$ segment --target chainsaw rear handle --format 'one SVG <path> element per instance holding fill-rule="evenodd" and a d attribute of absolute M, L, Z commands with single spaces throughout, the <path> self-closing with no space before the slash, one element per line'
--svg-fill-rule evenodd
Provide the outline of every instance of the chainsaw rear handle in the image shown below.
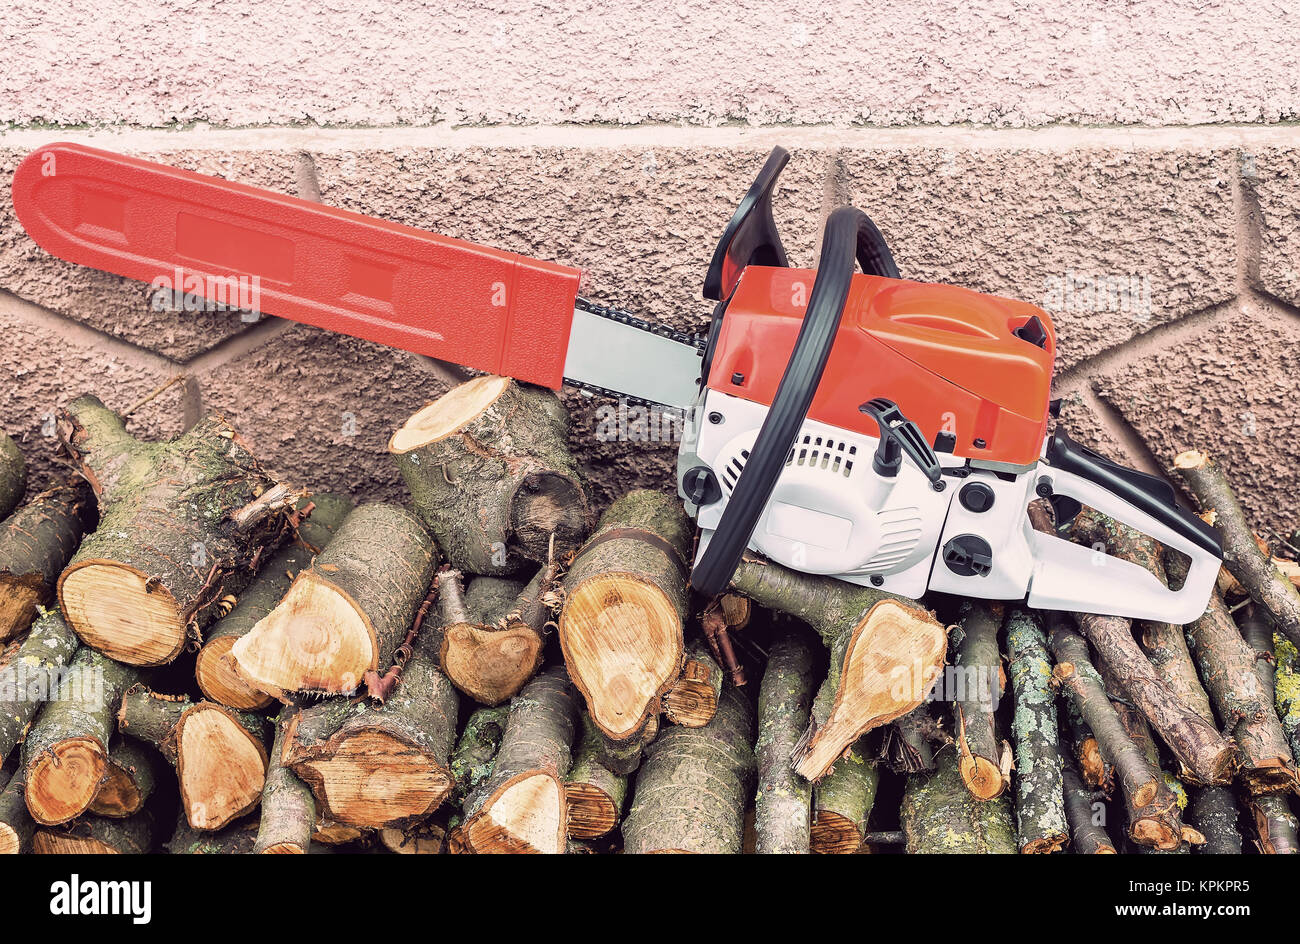
<path fill-rule="evenodd" d="M 777 482 L 804 421 L 823 374 L 839 328 L 853 278 L 855 257 L 867 273 L 898 279 L 898 269 L 879 229 L 862 211 L 846 206 L 835 210 L 827 220 L 815 279 L 800 331 L 769 410 L 712 537 L 694 567 L 690 582 L 700 592 L 710 596 L 720 594 L 728 585 Z"/>

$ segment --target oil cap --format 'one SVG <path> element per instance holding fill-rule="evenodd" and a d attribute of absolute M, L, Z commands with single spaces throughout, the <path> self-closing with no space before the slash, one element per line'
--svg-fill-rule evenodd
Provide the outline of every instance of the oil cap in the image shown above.
<path fill-rule="evenodd" d="M 960 504 L 968 511 L 975 513 L 981 513 L 990 509 L 994 505 L 995 493 L 990 486 L 982 482 L 970 482 L 963 486 L 959 493 Z"/>

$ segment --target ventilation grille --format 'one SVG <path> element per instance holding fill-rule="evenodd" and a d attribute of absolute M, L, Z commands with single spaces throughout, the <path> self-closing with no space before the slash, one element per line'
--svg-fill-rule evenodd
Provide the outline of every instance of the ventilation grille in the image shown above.
<path fill-rule="evenodd" d="M 888 572 L 906 559 L 914 551 L 923 532 L 923 522 L 919 508 L 913 506 L 887 509 L 880 512 L 876 518 L 880 531 L 880 541 L 876 553 L 866 563 L 850 572 L 855 575 Z"/>
<path fill-rule="evenodd" d="M 857 446 L 840 440 L 835 440 L 825 437 L 805 434 L 795 444 L 787 458 L 785 466 L 804 466 L 822 469 L 848 477 L 852 471 L 857 451 Z"/>
<path fill-rule="evenodd" d="M 738 455 L 733 455 L 722 471 L 721 476 L 721 484 L 725 493 L 730 496 L 750 454 L 749 449 L 742 449 Z"/>

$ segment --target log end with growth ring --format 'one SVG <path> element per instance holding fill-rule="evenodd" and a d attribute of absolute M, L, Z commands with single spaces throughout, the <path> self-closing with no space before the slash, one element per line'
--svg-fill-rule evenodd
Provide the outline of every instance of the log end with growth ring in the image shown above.
<path fill-rule="evenodd" d="M 255 711 L 269 706 L 274 700 L 270 695 L 258 690 L 241 677 L 231 651 L 238 637 L 224 636 L 212 639 L 202 647 L 196 658 L 195 675 L 201 690 L 208 699 L 238 709 Z"/>
<path fill-rule="evenodd" d="M 60 577 L 58 591 L 62 612 L 68 623 L 86 644 L 117 661 L 132 665 L 154 666 L 169 663 L 182 651 L 186 640 L 186 622 L 171 592 L 135 568 L 109 560 L 87 559 L 72 565 Z"/>
<path fill-rule="evenodd" d="M 683 648 L 681 619 L 673 602 L 664 591 L 651 582 L 615 573 L 602 573 L 581 582 L 569 592 L 561 620 L 561 634 L 566 662 L 576 683 L 585 695 L 593 720 L 606 735 L 617 741 L 630 737 L 643 727 L 649 714 L 657 710 L 659 697 L 680 673 Z"/>
<path fill-rule="evenodd" d="M 818 810 L 810 823 L 810 846 L 813 851 L 822 854 L 853 854 L 858 852 L 863 842 L 859 824 L 847 816 L 828 810 Z"/>
<path fill-rule="evenodd" d="M 465 826 L 466 839 L 477 853 L 530 853 L 563 854 L 566 848 L 566 826 L 568 815 L 564 787 L 556 776 L 548 772 L 534 770 L 519 775 L 505 782 L 487 798 L 480 813 L 469 820 Z"/>
<path fill-rule="evenodd" d="M 87 811 L 95 815 L 113 817 L 125 817 L 141 811 L 146 798 L 142 794 L 136 781 L 130 772 L 110 762 L 107 766 L 103 781 Z"/>
<path fill-rule="evenodd" d="M 378 654 L 375 633 L 365 612 L 341 589 L 328 582 L 314 570 L 305 570 L 299 574 L 282 602 L 247 634 L 235 642 L 231 650 L 240 674 L 258 688 L 273 694 L 288 691 L 350 691 L 360 684 L 366 671 L 378 668 Z"/>
<path fill-rule="evenodd" d="M 575 839 L 589 839 L 601 837 L 612 831 L 618 824 L 619 810 L 611 796 L 603 790 L 591 783 L 571 782 L 564 785 L 565 795 L 568 808 L 568 834 Z"/>
<path fill-rule="evenodd" d="M 200 703 L 186 712 L 176 726 L 177 769 L 183 806 L 189 823 L 194 829 L 213 830 L 221 828 L 253 808 L 260 800 L 265 781 L 268 759 L 264 745 L 221 706 L 210 703 Z"/>
<path fill-rule="evenodd" d="M 88 808 L 99 789 L 107 763 L 107 753 L 98 739 L 91 737 L 72 737 L 60 741 L 44 751 L 29 767 L 25 789 L 28 808 L 34 820 L 42 825 L 57 825 L 68 821 Z"/>
<path fill-rule="evenodd" d="M 440 655 L 440 664 L 445 674 L 463 691 L 477 702 L 488 705 L 499 704 L 516 694 L 535 673 L 542 656 L 544 641 L 532 628 L 522 623 L 513 623 L 501 628 L 458 622 L 445 628 Z"/>
<path fill-rule="evenodd" d="M 512 382 L 509 378 L 497 376 L 479 376 L 459 385 L 440 398 L 417 411 L 391 437 L 388 450 L 394 454 L 404 454 L 425 445 L 443 440 L 479 417 L 504 394 Z"/>

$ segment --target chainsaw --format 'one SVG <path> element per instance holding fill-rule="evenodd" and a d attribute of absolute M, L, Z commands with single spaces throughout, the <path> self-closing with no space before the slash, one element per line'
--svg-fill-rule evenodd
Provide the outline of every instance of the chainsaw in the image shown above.
<path fill-rule="evenodd" d="M 83 146 L 57 143 L 31 153 L 15 172 L 12 197 L 17 216 L 36 243 L 65 260 L 211 297 L 234 280 L 255 279 L 258 311 L 554 389 L 565 384 L 680 412 L 685 419 L 677 469 L 678 491 L 701 530 L 690 581 L 704 595 L 722 592 L 747 548 L 791 568 L 916 598 L 928 590 L 987 599 L 1028 601 L 1029 606 L 1185 623 L 1202 615 L 1219 571 L 1222 549 L 1217 531 L 1178 503 L 1169 482 L 1109 461 L 1049 426 L 1056 337 L 1050 317 L 1034 305 L 956 287 L 903 280 L 880 229 L 860 210 L 845 206 L 829 214 L 816 270 L 791 268 L 773 219 L 772 194 L 789 154 L 776 147 L 725 228 L 704 279 L 704 296 L 716 304 L 707 334 L 689 335 L 578 296 L 581 271 L 252 187 Z M 1142 567 L 1032 527 L 1026 508 L 1039 497 L 1051 500 L 1059 525 L 1085 504 L 1142 532 L 1191 560 L 1182 587 L 1170 588 Z"/>

